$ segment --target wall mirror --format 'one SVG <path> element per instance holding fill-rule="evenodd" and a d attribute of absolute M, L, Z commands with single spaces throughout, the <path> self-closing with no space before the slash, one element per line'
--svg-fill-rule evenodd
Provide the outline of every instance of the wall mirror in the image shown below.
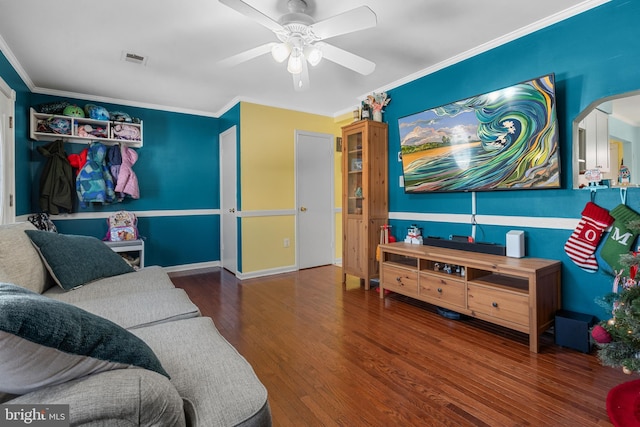
<path fill-rule="evenodd" d="M 602 99 L 593 103 L 577 116 L 573 124 L 573 188 L 581 188 L 589 185 L 588 177 L 594 169 L 599 169 L 601 178 L 600 185 L 605 185 L 610 187 L 627 186 L 640 187 L 640 91 L 635 91 Z"/>

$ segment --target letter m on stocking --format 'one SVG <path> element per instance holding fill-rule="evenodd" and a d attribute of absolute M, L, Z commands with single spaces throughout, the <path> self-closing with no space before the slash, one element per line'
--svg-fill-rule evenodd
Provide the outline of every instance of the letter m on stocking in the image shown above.
<path fill-rule="evenodd" d="M 627 232 L 621 235 L 620 233 L 620 229 L 619 228 L 614 226 L 611 233 L 610 239 L 614 240 L 615 241 L 619 244 L 624 246 L 628 246 L 630 244 L 629 240 L 633 237 L 633 233 Z"/>

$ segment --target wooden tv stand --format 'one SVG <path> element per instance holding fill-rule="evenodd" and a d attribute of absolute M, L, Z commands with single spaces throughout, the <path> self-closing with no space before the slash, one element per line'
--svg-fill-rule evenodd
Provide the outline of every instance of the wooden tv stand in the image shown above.
<path fill-rule="evenodd" d="M 422 245 L 402 243 L 380 244 L 380 298 L 384 298 L 384 290 L 388 290 L 457 312 L 529 334 L 530 352 L 539 352 L 539 337 L 553 324 L 556 312 L 561 306 L 561 261 L 536 258 L 516 258 Z M 451 268 L 450 274 L 447 267 Z"/>

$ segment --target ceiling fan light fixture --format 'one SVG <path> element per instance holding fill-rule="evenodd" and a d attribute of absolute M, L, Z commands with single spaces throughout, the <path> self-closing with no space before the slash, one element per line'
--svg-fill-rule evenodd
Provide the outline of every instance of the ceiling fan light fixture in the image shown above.
<path fill-rule="evenodd" d="M 321 61 L 323 56 L 322 51 L 320 48 L 314 45 L 307 45 L 304 50 L 304 54 L 309 64 L 313 66 L 317 66 Z"/>
<path fill-rule="evenodd" d="M 294 49 L 289 58 L 287 69 L 291 74 L 301 74 L 303 66 L 303 62 L 305 59 L 303 54 L 298 50 Z"/>
<path fill-rule="evenodd" d="M 274 59 L 279 63 L 284 62 L 289 56 L 291 52 L 291 46 L 287 43 L 281 43 L 273 46 L 271 52 Z"/>

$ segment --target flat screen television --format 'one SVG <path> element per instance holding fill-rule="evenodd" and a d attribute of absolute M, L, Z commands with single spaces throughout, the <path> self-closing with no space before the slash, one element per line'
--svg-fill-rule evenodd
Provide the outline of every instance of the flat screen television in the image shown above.
<path fill-rule="evenodd" d="M 488 93 L 472 97 L 403 117 L 398 120 L 401 148 L 405 193 L 490 191 L 499 190 L 546 189 L 560 187 L 560 163 L 555 91 L 555 77 L 553 73 Z"/>

